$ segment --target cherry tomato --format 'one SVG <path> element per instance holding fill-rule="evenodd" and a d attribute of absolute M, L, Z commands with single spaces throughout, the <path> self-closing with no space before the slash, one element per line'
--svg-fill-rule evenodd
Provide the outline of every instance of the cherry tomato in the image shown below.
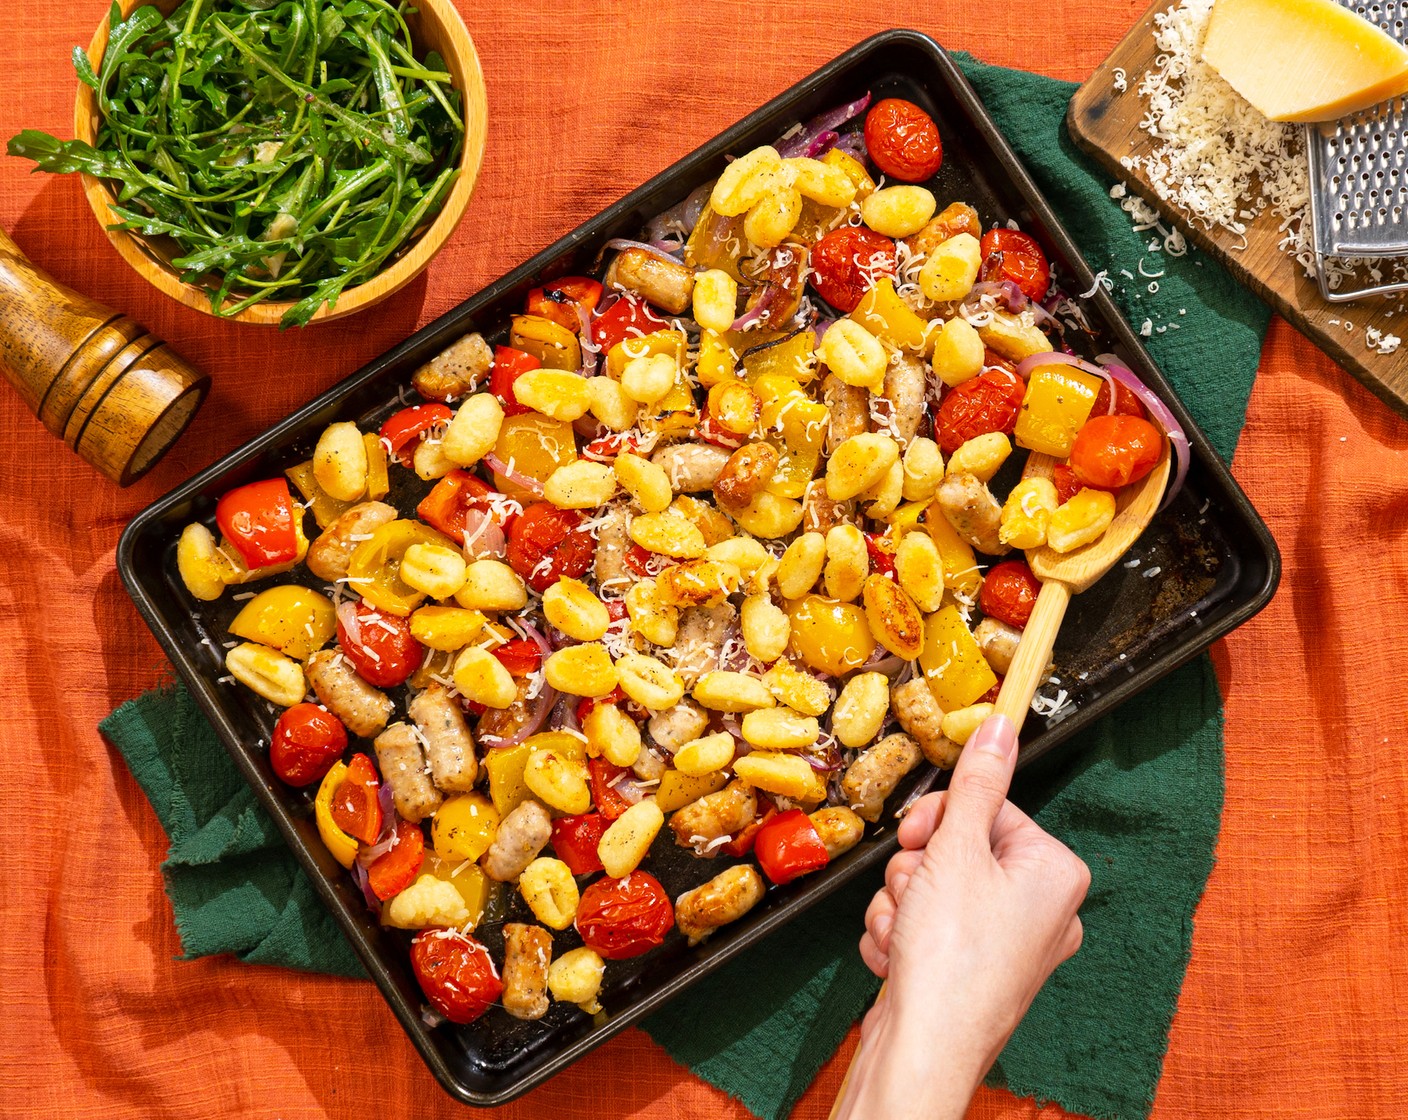
<path fill-rule="evenodd" d="M 600 814 L 609 821 L 613 821 L 622 815 L 632 804 L 613 785 L 627 773 L 626 768 L 614 765 L 603 757 L 588 758 L 589 781 L 593 803 Z"/>
<path fill-rule="evenodd" d="M 761 828 L 777 815 L 777 808 L 762 791 L 754 790 L 761 812 L 759 816 L 720 848 L 724 854 L 737 858 L 742 858 L 753 853 L 757 835 Z"/>
<path fill-rule="evenodd" d="M 674 923 L 673 908 L 663 886 L 646 871 L 634 870 L 622 879 L 602 878 L 593 883 L 582 893 L 575 920 L 575 926 L 584 943 L 606 959 L 623 959 L 640 955 L 661 944 Z"/>
<path fill-rule="evenodd" d="M 460 468 L 455 468 L 441 478 L 416 508 L 417 516 L 463 546 L 468 513 L 472 508 L 486 513 L 506 531 L 516 516 L 511 510 L 516 507 L 516 503 L 470 472 Z"/>
<path fill-rule="evenodd" d="M 297 704 L 281 713 L 275 725 L 270 747 L 270 764 L 276 775 L 288 785 L 305 786 L 321 780 L 343 755 L 348 741 L 346 729 L 339 719 L 317 704 L 304 702 Z"/>
<path fill-rule="evenodd" d="M 983 613 L 1018 629 L 1024 628 L 1028 622 L 1040 590 L 1040 583 L 1024 561 L 1012 560 L 997 564 L 986 574 L 979 594 L 979 606 Z"/>
<path fill-rule="evenodd" d="M 520 375 L 541 368 L 541 361 L 533 355 L 505 346 L 496 346 L 490 376 L 490 390 L 502 403 L 505 416 L 509 416 L 527 413 L 533 410 L 518 401 L 512 387 Z"/>
<path fill-rule="evenodd" d="M 630 295 L 622 295 L 598 314 L 591 324 L 592 341 L 599 349 L 601 355 L 606 355 L 616 345 L 627 337 L 653 333 L 667 327 L 667 321 L 659 316 L 645 301 Z"/>
<path fill-rule="evenodd" d="M 415 444 L 436 425 L 447 425 L 453 417 L 453 411 L 443 403 L 430 403 L 405 408 L 392 415 L 382 424 L 379 435 L 390 445 L 390 457 L 403 466 L 410 466 Z"/>
<path fill-rule="evenodd" d="M 538 669 L 542 663 L 543 655 L 536 642 L 528 639 L 511 639 L 491 652 L 514 677 L 527 677 Z"/>
<path fill-rule="evenodd" d="M 1068 463 L 1062 463 L 1054 466 L 1052 479 L 1057 491 L 1058 503 L 1063 504 L 1071 499 L 1082 487 L 1081 482 L 1077 479 L 1073 470 Z"/>
<path fill-rule="evenodd" d="M 332 819 L 342 831 L 367 844 L 374 844 L 382 828 L 382 813 L 378 798 L 380 784 L 374 764 L 367 755 L 358 753 L 350 760 L 346 775 L 333 793 L 330 807 Z"/>
<path fill-rule="evenodd" d="M 1162 450 L 1163 436 L 1151 422 L 1138 417 L 1116 414 L 1090 417 L 1077 435 L 1070 455 L 1070 464 L 1078 480 L 1087 485 L 1105 489 L 1115 489 L 1140 480 L 1148 474 L 1158 460 Z"/>
<path fill-rule="evenodd" d="M 758 830 L 754 842 L 754 853 L 761 868 L 769 880 L 780 885 L 789 882 L 802 875 L 825 867 L 830 860 L 825 845 L 808 815 L 799 809 L 790 809 L 773 817 Z"/>
<path fill-rule="evenodd" d="M 983 360 L 983 372 L 996 368 L 1004 369 L 1015 374 L 1016 370 L 1016 364 L 998 354 L 990 348 L 985 346 Z"/>
<path fill-rule="evenodd" d="M 1100 387 L 1090 412 L 1091 417 L 1113 414 L 1146 418 L 1144 407 L 1135 393 L 1119 381 L 1107 380 Z M 1115 386 L 1114 409 L 1110 408 L 1110 384 Z"/>
<path fill-rule="evenodd" d="M 337 639 L 342 651 L 358 674 L 370 684 L 382 688 L 393 687 L 403 683 L 421 666 L 425 650 L 412 635 L 408 619 L 382 611 L 361 601 L 353 606 L 351 613 L 343 608 L 337 617 Z M 349 612 L 355 620 L 355 633 L 348 629 L 346 616 Z"/>
<path fill-rule="evenodd" d="M 880 101 L 869 110 L 864 125 L 864 141 L 871 159 L 886 176 L 904 183 L 920 183 L 936 174 L 942 163 L 942 144 L 938 130 L 932 118 L 919 106 L 903 99 L 889 98 Z"/>
<path fill-rule="evenodd" d="M 297 555 L 297 538 L 294 522 L 294 509 L 286 478 L 280 477 L 236 487 L 220 498 L 216 508 L 216 520 L 221 531 L 241 555 L 250 570 L 293 561 Z"/>
<path fill-rule="evenodd" d="M 530 588 L 541 593 L 565 576 L 578 577 L 586 571 L 595 558 L 596 543 L 588 531 L 577 528 L 585 518 L 580 511 L 559 509 L 546 501 L 528 505 L 509 529 L 506 556 L 507 561 L 525 580 Z"/>
<path fill-rule="evenodd" d="M 1010 436 L 1014 430 L 1020 406 L 1025 393 L 1025 382 L 1015 374 L 999 368 L 970 379 L 949 390 L 945 395 L 938 410 L 938 441 L 945 455 L 950 455 L 969 439 L 991 432 L 1001 432 Z"/>
<path fill-rule="evenodd" d="M 623 689 L 619 685 L 604 697 L 583 697 L 578 702 L 576 710 L 577 719 L 579 723 L 583 722 L 590 713 L 598 706 L 602 704 L 609 704 L 624 705 L 628 699 Z"/>
<path fill-rule="evenodd" d="M 552 320 L 574 333 L 580 333 L 582 320 L 578 313 L 578 307 L 588 317 L 602 298 L 603 286 L 595 280 L 578 276 L 569 276 L 545 284 L 530 291 L 525 304 L 525 312 Z"/>
<path fill-rule="evenodd" d="M 580 452 L 581 457 L 599 462 L 613 462 L 621 453 L 636 453 L 639 441 L 635 435 L 624 433 L 611 433 L 592 440 L 584 445 Z"/>
<path fill-rule="evenodd" d="M 895 578 L 895 556 L 897 545 L 889 535 L 876 533 L 864 533 L 865 540 L 872 570 L 880 574 Z"/>
<path fill-rule="evenodd" d="M 473 1022 L 502 996 L 503 986 L 488 950 L 474 938 L 452 929 L 428 929 L 417 934 L 413 940 L 410 955 L 414 974 L 431 1005 L 451 1022 L 462 1024 Z"/>
<path fill-rule="evenodd" d="M 633 542 L 623 555 L 623 562 L 629 571 L 643 578 L 653 578 L 675 563 L 673 559 L 646 549 L 642 546 Z"/>
<path fill-rule="evenodd" d="M 390 849 L 378 857 L 367 867 L 368 883 L 375 896 L 384 901 L 398 894 L 413 883 L 423 863 L 425 846 L 423 833 L 419 825 L 399 819 L 395 826 L 395 842 Z"/>
<path fill-rule="evenodd" d="M 844 227 L 826 234 L 813 248 L 810 259 L 812 271 L 810 283 L 820 296 L 834 308 L 844 314 L 855 310 L 865 291 L 873 285 L 877 277 L 895 275 L 897 264 L 895 242 L 889 238 L 862 227 Z"/>
<path fill-rule="evenodd" d="M 1045 297 L 1050 283 L 1050 268 L 1044 253 L 1034 238 L 1024 232 L 1003 228 L 994 228 L 985 233 L 980 241 L 980 251 L 983 257 L 982 276 L 987 281 L 1011 281 L 1031 300 L 1039 301 Z"/>
<path fill-rule="evenodd" d="M 996 683 L 985 693 L 977 699 L 974 703 L 996 703 L 999 697 L 1003 682 L 1004 677 L 998 677 Z"/>
<path fill-rule="evenodd" d="M 598 852 L 599 843 L 610 822 L 601 813 L 593 812 L 585 814 L 556 818 L 551 825 L 551 842 L 557 855 L 567 866 L 573 875 L 582 875 L 604 870 Z"/>

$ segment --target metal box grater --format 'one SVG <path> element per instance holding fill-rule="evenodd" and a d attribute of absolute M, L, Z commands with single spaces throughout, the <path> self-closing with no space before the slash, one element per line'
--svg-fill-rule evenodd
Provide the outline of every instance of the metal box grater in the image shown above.
<path fill-rule="evenodd" d="M 1345 302 L 1373 295 L 1408 290 L 1408 281 L 1381 283 L 1366 287 L 1331 290 L 1326 276 L 1325 258 L 1408 258 L 1408 97 L 1401 97 L 1332 124 L 1306 125 L 1305 138 L 1309 162 L 1310 205 L 1317 280 L 1322 296 L 1329 302 Z M 1401 42 L 1408 42 L 1408 0 L 1339 1 Z"/>

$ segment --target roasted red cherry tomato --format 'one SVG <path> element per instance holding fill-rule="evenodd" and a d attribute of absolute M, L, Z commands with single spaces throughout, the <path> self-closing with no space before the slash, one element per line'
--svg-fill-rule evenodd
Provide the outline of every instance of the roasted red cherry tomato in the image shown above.
<path fill-rule="evenodd" d="M 869 110 L 864 125 L 864 141 L 871 159 L 886 176 L 907 183 L 920 183 L 936 174 L 942 163 L 942 142 L 935 122 L 923 109 L 911 102 L 902 99 L 888 98 L 880 101 Z"/>
<path fill-rule="evenodd" d="M 1045 297 L 1050 281 L 1050 269 L 1045 255 L 1036 241 L 1026 233 L 1005 228 L 994 228 L 985 233 L 980 241 L 980 251 L 983 258 L 982 276 L 985 281 L 1012 281 L 1030 300 L 1039 301 Z"/>
<path fill-rule="evenodd" d="M 789 882 L 802 875 L 825 867 L 830 860 L 824 843 L 808 815 L 799 809 L 790 809 L 771 818 L 757 832 L 754 841 L 754 853 L 759 865 L 769 880 L 780 885 Z"/>
<path fill-rule="evenodd" d="M 294 561 L 297 555 L 297 539 L 294 520 L 294 507 L 286 479 L 281 477 L 243 485 L 228 492 L 219 500 L 216 509 L 216 520 L 221 531 L 236 549 L 250 570 Z"/>
<path fill-rule="evenodd" d="M 1052 480 L 1057 492 L 1058 503 L 1063 504 L 1071 499 L 1083 486 L 1068 463 L 1060 463 L 1053 468 Z"/>
<path fill-rule="evenodd" d="M 1024 561 L 1012 560 L 997 564 L 986 574 L 980 591 L 979 606 L 983 613 L 1018 629 L 1024 628 L 1029 620 L 1040 589 L 1040 583 Z"/>
<path fill-rule="evenodd" d="M 945 395 L 938 410 L 938 441 L 945 455 L 950 455 L 969 439 L 992 432 L 1013 433 L 1020 406 L 1025 393 L 1025 383 L 1016 374 L 997 368 L 970 379 L 949 390 Z"/>
<path fill-rule="evenodd" d="M 555 818 L 551 825 L 551 842 L 558 858 L 565 863 L 573 875 L 582 875 L 604 870 L 598 851 L 600 841 L 610 822 L 599 812 Z"/>
<path fill-rule="evenodd" d="M 507 530 L 516 516 L 512 511 L 518 505 L 475 475 L 461 468 L 454 468 L 437 482 L 435 486 L 418 505 L 416 511 L 418 517 L 463 545 L 469 511 L 473 509 L 487 513 L 501 528 Z"/>
<path fill-rule="evenodd" d="M 1102 383 L 1091 409 L 1090 417 L 1112 414 L 1146 418 L 1146 413 L 1142 404 L 1136 394 L 1122 383 L 1109 378 Z M 1115 385 L 1114 409 L 1110 408 L 1110 384 Z"/>
<path fill-rule="evenodd" d="M 369 683 L 380 688 L 394 687 L 405 682 L 422 664 L 425 649 L 412 635 L 408 619 L 384 612 L 363 602 L 355 604 L 344 604 L 337 617 L 337 638 L 342 651 L 358 674 Z"/>
<path fill-rule="evenodd" d="M 394 414 L 382 424 L 379 436 L 390 445 L 390 457 L 403 466 L 410 466 L 416 443 L 437 425 L 447 425 L 453 417 L 453 411 L 443 403 L 430 403 L 405 408 Z"/>
<path fill-rule="evenodd" d="M 505 416 L 527 413 L 533 410 L 517 401 L 513 387 L 519 375 L 541 368 L 541 361 L 533 355 L 505 346 L 495 346 L 494 358 L 490 376 L 490 390 L 501 402 Z"/>
<path fill-rule="evenodd" d="M 358 753 L 350 760 L 346 775 L 333 794 L 330 810 L 333 821 L 347 834 L 367 844 L 375 843 L 382 827 L 382 813 L 378 798 L 380 783 L 374 764 L 367 755 Z"/>
<path fill-rule="evenodd" d="M 596 542 L 587 531 L 577 528 L 585 518 L 580 511 L 559 509 L 546 501 L 528 505 L 509 529 L 506 554 L 507 563 L 525 579 L 530 588 L 541 593 L 565 576 L 578 577 L 586 571 L 595 558 Z"/>
<path fill-rule="evenodd" d="M 395 826 L 396 841 L 392 847 L 374 860 L 367 868 L 368 883 L 375 896 L 384 901 L 393 897 L 413 883 L 423 863 L 425 845 L 421 826 L 399 819 Z"/>
<path fill-rule="evenodd" d="M 613 462 L 621 453 L 635 453 L 639 445 L 636 435 L 623 433 L 611 433 L 592 440 L 581 448 L 581 457 L 599 462 Z"/>
<path fill-rule="evenodd" d="M 528 639 L 512 639 L 491 651 L 513 677 L 528 677 L 541 666 L 543 658 L 542 653 L 536 642 Z"/>
<path fill-rule="evenodd" d="M 604 758 L 596 757 L 587 759 L 590 787 L 593 803 L 600 814 L 609 821 L 613 821 L 622 815 L 632 804 L 618 790 L 615 785 L 627 772 L 626 768 L 614 765 Z"/>
<path fill-rule="evenodd" d="M 623 689 L 619 685 L 604 697 L 583 697 L 578 702 L 576 710 L 577 718 L 579 723 L 583 722 L 587 717 L 598 705 L 605 704 L 624 705 L 628 699 Z"/>
<path fill-rule="evenodd" d="M 451 929 L 429 929 L 418 933 L 412 941 L 411 960 L 414 973 L 430 1004 L 451 1022 L 462 1024 L 473 1022 L 502 996 L 503 986 L 488 950 L 474 938 Z"/>
<path fill-rule="evenodd" d="M 524 308 L 527 313 L 552 320 L 575 334 L 582 330 L 582 317 L 578 313 L 578 308 L 588 318 L 602 298 L 603 288 L 599 281 L 579 276 L 569 276 L 552 281 L 530 291 Z"/>
<path fill-rule="evenodd" d="M 584 943 L 606 959 L 622 959 L 640 955 L 661 944 L 674 923 L 673 908 L 663 886 L 646 871 L 636 870 L 621 879 L 603 878 L 593 883 L 582 893 L 575 920 L 575 926 Z"/>
<path fill-rule="evenodd" d="M 654 333 L 667 327 L 669 323 L 657 314 L 644 300 L 628 295 L 620 295 L 611 305 L 600 312 L 591 324 L 592 341 L 599 349 L 603 358 L 616 345 L 627 337 Z"/>
<path fill-rule="evenodd" d="M 895 577 L 895 555 L 897 546 L 893 538 L 886 534 L 872 533 L 864 533 L 866 546 L 873 571 L 891 578 Z"/>
<path fill-rule="evenodd" d="M 1113 490 L 1144 478 L 1157 462 L 1162 450 L 1163 436 L 1153 424 L 1141 418 L 1116 414 L 1090 417 L 1077 435 L 1071 452 L 1070 463 L 1077 479 L 1086 485 Z"/>
<path fill-rule="evenodd" d="M 873 285 L 877 277 L 895 275 L 897 264 L 895 242 L 889 238 L 863 227 L 845 227 L 826 234 L 814 247 L 810 256 L 811 273 L 809 280 L 820 296 L 835 309 L 845 314 L 855 310 L 865 291 Z"/>
<path fill-rule="evenodd" d="M 623 562 L 628 570 L 634 574 L 643 578 L 654 578 L 677 561 L 662 554 L 652 552 L 633 542 L 625 552 Z"/>
<path fill-rule="evenodd" d="M 275 725 L 270 748 L 270 764 L 276 775 L 288 785 L 305 786 L 321 780 L 341 757 L 347 746 L 348 741 L 346 729 L 338 718 L 319 705 L 305 702 L 297 704 L 281 713 Z"/>

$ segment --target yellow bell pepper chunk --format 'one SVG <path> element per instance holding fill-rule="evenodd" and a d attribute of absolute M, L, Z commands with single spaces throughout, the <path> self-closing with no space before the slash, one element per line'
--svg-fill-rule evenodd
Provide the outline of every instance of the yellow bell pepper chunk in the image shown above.
<path fill-rule="evenodd" d="M 316 522 L 320 529 L 325 528 L 345 511 L 355 505 L 356 501 L 344 501 L 333 498 L 323 490 L 314 477 L 312 459 L 285 470 L 285 474 L 294 485 L 304 499 L 314 516 Z"/>
<path fill-rule="evenodd" d="M 943 565 L 945 587 L 970 598 L 976 595 L 982 581 L 973 550 L 957 533 L 944 515 L 938 504 L 934 503 L 929 507 L 924 520 L 925 527 L 938 549 Z"/>
<path fill-rule="evenodd" d="M 431 649 L 442 651 L 457 651 L 476 642 L 483 632 L 488 620 L 482 612 L 470 609 L 438 605 L 422 606 L 410 616 L 411 633 L 415 639 Z"/>
<path fill-rule="evenodd" d="M 687 348 L 687 338 L 683 331 L 666 329 L 637 337 L 623 339 L 608 351 L 605 370 L 606 374 L 614 379 L 619 380 L 626 365 L 634 358 L 665 354 L 675 359 L 677 365 L 684 367 Z"/>
<path fill-rule="evenodd" d="M 446 800 L 435 813 L 432 823 L 432 842 L 436 855 L 448 862 L 477 861 L 491 846 L 497 834 L 501 817 L 489 797 L 482 793 L 475 791 L 454 796 Z"/>
<path fill-rule="evenodd" d="M 786 377 L 800 383 L 812 380 L 816 376 L 815 332 L 808 327 L 773 342 L 753 345 L 750 352 L 745 352 L 742 359 L 745 378 L 752 382 L 765 375 L 774 375 Z"/>
<path fill-rule="evenodd" d="M 576 438 L 572 425 L 534 412 L 507 417 L 503 420 L 493 454 L 518 475 L 524 475 L 545 483 L 554 471 L 577 461 Z M 526 503 L 543 500 L 496 471 L 493 476 L 496 488 L 516 500 Z"/>
<path fill-rule="evenodd" d="M 326 644 L 336 632 L 336 612 L 331 600 L 320 593 L 298 585 L 284 585 L 263 591 L 247 602 L 228 627 L 229 632 L 239 637 L 271 647 L 288 656 L 302 661 Z"/>
<path fill-rule="evenodd" d="M 538 358 L 543 369 L 575 371 L 581 367 L 581 352 L 579 340 L 574 332 L 547 318 L 535 315 L 517 315 L 512 318 L 509 346 Z"/>
<path fill-rule="evenodd" d="M 773 478 L 765 489 L 781 497 L 800 499 L 816 472 L 826 438 L 828 413 L 825 405 L 811 399 L 793 377 L 770 373 L 760 376 L 753 384 L 762 404 L 760 426 L 767 441 L 777 448 L 781 459 Z"/>
<path fill-rule="evenodd" d="M 415 520 L 399 519 L 377 528 L 369 539 L 358 544 L 349 561 L 348 582 L 370 605 L 402 617 L 409 615 L 426 596 L 408 585 L 400 577 L 400 565 L 406 551 L 415 543 L 438 545 L 458 552 L 459 546 L 437 530 Z"/>
<path fill-rule="evenodd" d="M 531 751 L 548 750 L 575 761 L 584 762 L 588 754 L 586 736 L 564 731 L 539 732 L 524 741 Z"/>
<path fill-rule="evenodd" d="M 656 803 L 662 812 L 667 813 L 680 809 L 706 795 L 722 789 L 727 783 L 727 778 L 723 773 L 715 772 L 699 776 L 688 776 L 672 768 L 662 773 L 655 797 Z"/>
<path fill-rule="evenodd" d="M 455 887 L 461 898 L 470 916 L 467 928 L 472 929 L 479 923 L 491 895 L 498 887 L 477 864 L 458 860 L 445 860 L 438 857 L 434 851 L 426 851 L 420 874 L 432 876 Z"/>
<path fill-rule="evenodd" d="M 742 257 L 751 250 L 743 231 L 744 216 L 724 217 L 716 214 L 711 205 L 706 203 L 685 246 L 684 252 L 685 262 L 691 267 L 719 268 L 741 283 L 746 279 L 741 272 Z"/>
<path fill-rule="evenodd" d="M 849 318 L 865 328 L 877 338 L 907 352 L 926 354 L 930 352 L 937 332 L 929 321 L 920 318 L 898 294 L 890 278 L 881 278 L 868 289 Z"/>
<path fill-rule="evenodd" d="M 969 706 L 997 683 L 997 678 L 985 659 L 976 640 L 956 608 L 947 606 L 927 617 L 925 627 L 925 645 L 919 656 L 919 663 L 936 701 L 945 713 Z"/>
<path fill-rule="evenodd" d="M 489 789 L 494 808 L 499 812 L 501 818 L 506 816 L 521 803 L 532 796 L 524 778 L 525 769 L 533 748 L 525 741 L 510 747 L 498 747 L 490 749 L 484 757 L 484 766 L 488 776 Z"/>
<path fill-rule="evenodd" d="M 379 501 L 386 497 L 390 488 L 388 469 L 388 457 L 386 448 L 377 433 L 366 433 L 363 438 L 367 456 L 368 466 L 366 497 L 372 501 Z"/>
<path fill-rule="evenodd" d="M 1030 372 L 1027 391 L 1020 408 L 1014 435 L 1018 446 L 1063 459 L 1069 456 L 1077 434 L 1088 418 L 1103 379 L 1070 366 L 1062 364 L 1037 367 Z"/>
<path fill-rule="evenodd" d="M 334 794 L 345 778 L 348 768 L 344 762 L 338 761 L 322 780 L 315 801 L 315 819 L 321 839 L 334 858 L 345 868 L 350 869 L 358 852 L 358 841 L 345 833 L 333 820 L 331 814 L 331 803 Z"/>

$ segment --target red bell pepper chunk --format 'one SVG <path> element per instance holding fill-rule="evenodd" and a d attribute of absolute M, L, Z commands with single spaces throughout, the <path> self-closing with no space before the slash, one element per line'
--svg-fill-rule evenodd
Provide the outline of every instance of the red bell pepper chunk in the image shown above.
<path fill-rule="evenodd" d="M 720 848 L 723 853 L 736 858 L 741 858 L 753 852 L 758 832 L 777 815 L 777 808 L 759 791 L 755 791 L 761 806 L 765 806 L 763 813 Z"/>
<path fill-rule="evenodd" d="M 768 821 L 758 830 L 754 842 L 755 855 L 760 866 L 770 880 L 780 886 L 802 875 L 825 867 L 830 860 L 825 845 L 810 818 L 799 809 L 791 809 L 779 814 Z"/>
<path fill-rule="evenodd" d="M 491 651 L 513 677 L 527 677 L 537 670 L 542 663 L 542 653 L 536 642 L 526 639 L 512 639 Z"/>
<path fill-rule="evenodd" d="M 601 813 L 593 812 L 574 816 L 559 817 L 551 823 L 551 842 L 557 855 L 567 866 L 573 875 L 582 875 L 604 870 L 598 851 L 601 838 L 610 823 Z"/>
<path fill-rule="evenodd" d="M 601 697 L 584 697 L 579 700 L 576 710 L 577 719 L 579 723 L 584 722 L 587 717 L 598 705 L 607 704 L 623 705 L 629 700 L 623 689 L 618 685 L 609 693 Z"/>
<path fill-rule="evenodd" d="M 592 342 L 600 348 L 601 355 L 605 356 L 616 345 L 628 337 L 650 334 L 668 327 L 668 322 L 653 311 L 643 299 L 623 294 L 592 321 L 591 328 Z"/>
<path fill-rule="evenodd" d="M 605 759 L 599 757 L 588 759 L 590 785 L 593 802 L 601 815 L 609 821 L 613 821 L 622 815 L 632 804 L 612 785 L 627 772 L 624 767 L 616 766 Z"/>
<path fill-rule="evenodd" d="M 510 511 L 512 501 L 474 474 L 461 468 L 454 468 L 437 482 L 435 486 L 417 506 L 416 513 L 419 518 L 463 545 L 468 512 L 472 509 L 484 511 L 507 532 L 517 515 Z"/>
<path fill-rule="evenodd" d="M 545 284 L 529 292 L 525 305 L 526 313 L 549 319 L 577 334 L 581 331 L 582 318 L 577 309 L 589 317 L 600 301 L 603 291 L 602 285 L 596 280 L 579 276 L 568 276 Z"/>
<path fill-rule="evenodd" d="M 367 870 L 369 886 L 376 897 L 384 901 L 398 894 L 413 883 L 422 865 L 424 856 L 424 836 L 419 826 L 403 819 L 396 822 L 394 845 L 370 864 Z"/>
<path fill-rule="evenodd" d="M 375 843 L 382 827 L 382 813 L 378 798 L 380 783 L 374 764 L 367 755 L 358 753 L 350 760 L 346 775 L 333 794 L 330 813 L 334 822 L 346 833 L 367 844 Z"/>
<path fill-rule="evenodd" d="M 390 457 L 403 466 L 410 466 L 415 444 L 436 425 L 447 425 L 453 417 L 453 411 L 443 403 L 429 403 L 402 409 L 386 420 L 380 428 L 380 436 L 389 446 Z"/>
<path fill-rule="evenodd" d="M 294 509 L 286 478 L 280 477 L 238 487 L 226 493 L 217 504 L 216 519 L 221 532 L 237 550 L 250 570 L 294 561 L 297 556 L 297 535 L 295 530 Z"/>
<path fill-rule="evenodd" d="M 505 416 L 509 416 L 527 413 L 533 410 L 518 401 L 512 387 L 520 375 L 541 368 L 541 361 L 534 356 L 519 350 L 504 346 L 495 346 L 494 359 L 490 377 L 490 390 L 502 403 Z"/>

